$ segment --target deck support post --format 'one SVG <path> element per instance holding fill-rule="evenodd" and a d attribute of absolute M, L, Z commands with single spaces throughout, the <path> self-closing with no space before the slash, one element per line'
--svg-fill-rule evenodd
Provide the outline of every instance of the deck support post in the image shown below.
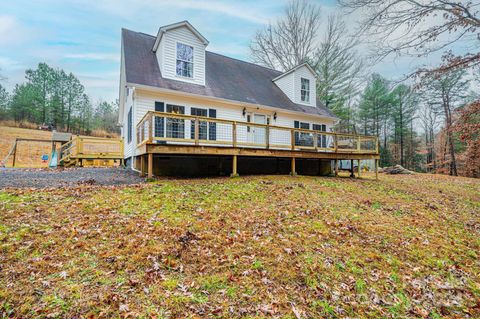
<path fill-rule="evenodd" d="M 153 153 L 148 153 L 148 167 L 147 178 L 149 178 L 149 179 L 153 177 Z"/>
<path fill-rule="evenodd" d="M 339 161 L 340 160 L 336 159 L 334 161 L 334 173 L 335 177 L 338 177 L 339 167 Z"/>
<path fill-rule="evenodd" d="M 359 159 L 357 160 L 358 164 L 358 178 L 361 178 L 361 160 Z"/>
<path fill-rule="evenodd" d="M 292 157 L 291 160 L 291 170 L 290 174 L 291 176 L 295 176 L 297 175 L 296 168 L 296 161 L 295 157 Z"/>
<path fill-rule="evenodd" d="M 375 179 L 378 180 L 378 165 L 379 167 L 378 162 L 380 160 L 376 159 L 375 159 Z"/>
<path fill-rule="evenodd" d="M 145 175 L 145 155 L 141 155 L 140 158 L 140 177 L 144 177 Z"/>
<path fill-rule="evenodd" d="M 350 177 L 354 178 L 355 177 L 354 170 L 354 160 L 352 160 L 354 159 L 350 160 L 351 164 L 351 172 Z"/>
<path fill-rule="evenodd" d="M 239 175 L 237 171 L 237 155 L 233 155 L 232 162 L 232 172 L 230 176 L 233 177 L 238 177 Z"/>

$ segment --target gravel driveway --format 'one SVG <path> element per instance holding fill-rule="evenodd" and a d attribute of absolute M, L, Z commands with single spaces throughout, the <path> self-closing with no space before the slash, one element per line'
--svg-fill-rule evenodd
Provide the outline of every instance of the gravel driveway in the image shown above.
<path fill-rule="evenodd" d="M 113 185 L 136 184 L 144 182 L 144 178 L 139 177 L 137 173 L 127 169 L 119 168 L 79 168 L 57 169 L 22 169 L 0 168 L 0 188 L 12 187 L 16 188 L 25 187 L 43 188 L 50 187 L 59 187 L 85 185 Z"/>

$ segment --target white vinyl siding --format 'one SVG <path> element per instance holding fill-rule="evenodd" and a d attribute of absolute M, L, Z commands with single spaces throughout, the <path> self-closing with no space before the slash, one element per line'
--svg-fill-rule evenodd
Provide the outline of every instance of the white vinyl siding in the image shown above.
<path fill-rule="evenodd" d="M 316 78 L 306 66 L 303 66 L 291 72 L 280 78 L 275 80 L 275 84 L 283 91 L 292 102 L 304 105 L 315 107 L 316 105 Z M 301 96 L 301 86 L 302 78 L 308 80 L 310 85 L 309 96 L 308 101 L 302 101 Z"/>
<path fill-rule="evenodd" d="M 289 74 L 276 80 L 275 83 L 287 96 L 291 101 L 295 101 L 294 86 L 294 74 L 293 72 Z"/>
<path fill-rule="evenodd" d="M 177 27 L 179 28 L 169 30 L 163 35 L 156 53 L 160 69 L 163 77 L 167 78 L 201 85 L 205 85 L 205 45 L 186 27 Z M 177 43 L 184 44 L 193 47 L 193 77 L 191 78 L 177 75 L 176 69 L 177 57 Z"/>
<path fill-rule="evenodd" d="M 295 75 L 294 86 L 295 98 L 295 102 L 300 104 L 312 106 L 316 106 L 316 97 L 315 93 L 316 89 L 316 81 L 315 77 L 306 66 L 303 66 L 293 72 Z M 302 78 L 309 80 L 310 84 L 310 94 L 308 102 L 301 100 L 301 84 Z"/>

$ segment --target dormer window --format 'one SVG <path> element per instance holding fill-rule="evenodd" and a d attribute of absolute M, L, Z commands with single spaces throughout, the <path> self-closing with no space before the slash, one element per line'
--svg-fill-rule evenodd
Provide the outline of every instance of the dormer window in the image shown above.
<path fill-rule="evenodd" d="M 309 79 L 301 78 L 301 101 L 309 103 L 310 93 L 310 81 Z"/>
<path fill-rule="evenodd" d="M 182 43 L 177 43 L 176 52 L 176 75 L 184 77 L 193 78 L 193 47 Z"/>

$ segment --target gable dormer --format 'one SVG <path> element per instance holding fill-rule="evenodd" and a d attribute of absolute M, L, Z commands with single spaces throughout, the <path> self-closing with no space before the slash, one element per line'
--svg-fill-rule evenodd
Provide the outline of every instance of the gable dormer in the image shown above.
<path fill-rule="evenodd" d="M 316 75 L 313 69 L 307 63 L 303 63 L 273 79 L 273 81 L 287 96 L 294 103 L 306 105 L 314 107 L 316 106 Z"/>
<path fill-rule="evenodd" d="M 156 40 L 153 49 L 156 55 L 162 77 L 201 85 L 205 85 L 205 50 L 209 42 L 187 21 L 177 23 L 161 27 L 158 32 Z"/>

